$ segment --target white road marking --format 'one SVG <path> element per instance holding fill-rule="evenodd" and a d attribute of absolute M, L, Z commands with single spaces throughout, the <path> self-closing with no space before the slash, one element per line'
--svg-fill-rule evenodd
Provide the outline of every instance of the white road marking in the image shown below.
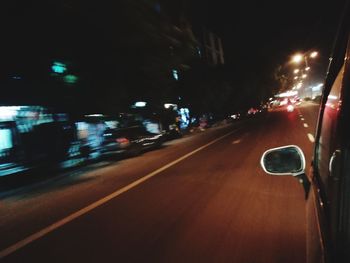
<path fill-rule="evenodd" d="M 244 133 L 244 134 L 240 136 L 240 138 L 233 141 L 232 144 L 237 144 L 241 143 L 244 138 L 250 134 L 248 133 Z"/>
<path fill-rule="evenodd" d="M 310 133 L 307 134 L 307 135 L 309 139 L 312 143 L 315 142 L 314 136 Z"/>
<path fill-rule="evenodd" d="M 303 117 L 302 113 L 301 115 L 300 113 L 299 117 Z"/>
<path fill-rule="evenodd" d="M 307 123 L 303 123 L 303 125 L 305 128 L 309 127 Z"/>
<path fill-rule="evenodd" d="M 306 119 L 302 118 L 300 119 L 303 121 Z"/>
<path fill-rule="evenodd" d="M 1 259 L 9 255 L 44 236 L 57 229 L 72 221 L 85 214 L 102 205 L 137 186 L 148 180 L 167 169 L 184 160 L 222 139 L 238 131 L 243 128 L 238 128 L 196 149 L 152 172 L 122 188 L 87 206 L 58 221 L 29 236 L 6 248 L 0 251 L 0 259 Z"/>

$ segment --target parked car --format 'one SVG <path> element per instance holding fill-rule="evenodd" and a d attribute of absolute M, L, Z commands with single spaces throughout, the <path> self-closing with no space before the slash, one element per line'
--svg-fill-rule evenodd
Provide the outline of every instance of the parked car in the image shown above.
<path fill-rule="evenodd" d="M 252 107 L 247 111 L 247 116 L 252 116 L 258 113 L 260 111 L 256 108 Z"/>
<path fill-rule="evenodd" d="M 134 156 L 139 154 L 143 151 L 147 149 L 155 148 L 160 147 L 164 140 L 163 134 L 150 133 L 141 125 L 136 125 L 130 127 L 110 129 L 107 129 L 103 135 L 104 137 L 101 149 L 101 153 L 104 155 L 121 155 Z"/>
<path fill-rule="evenodd" d="M 350 14 L 348 9 L 345 13 L 343 24 L 339 28 L 338 38 L 335 44 L 331 62 L 329 69 L 321 102 L 315 141 L 315 145 L 311 171 L 305 174 L 305 160 L 303 152 L 299 147 L 291 145 L 268 150 L 262 155 L 261 164 L 267 174 L 278 175 L 289 175 L 297 177 L 304 186 L 306 196 L 307 218 L 307 262 L 311 263 L 328 262 L 350 262 L 350 135 L 350 44 L 349 39 Z"/>
<path fill-rule="evenodd" d="M 239 112 L 237 112 L 231 115 L 230 116 L 229 118 L 232 120 L 239 120 L 241 116 Z"/>
<path fill-rule="evenodd" d="M 300 99 L 302 98 L 297 97 L 296 95 L 293 100 L 293 101 L 295 104 L 296 105 L 300 105 L 302 100 Z"/>

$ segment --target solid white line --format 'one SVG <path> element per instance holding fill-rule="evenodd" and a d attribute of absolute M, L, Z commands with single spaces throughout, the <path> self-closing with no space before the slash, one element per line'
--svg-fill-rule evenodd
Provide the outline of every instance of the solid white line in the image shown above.
<path fill-rule="evenodd" d="M 204 149 L 222 139 L 243 128 L 239 128 L 226 134 L 196 149 L 158 169 L 120 189 L 95 202 L 81 209 L 62 219 L 39 231 L 10 246 L 0 251 L 0 259 L 1 259 L 11 254 L 29 244 L 33 242 L 55 230 L 76 219 L 81 216 L 106 203 L 112 199 L 143 183 L 158 174 L 180 162 L 188 158 L 198 152 Z"/>
<path fill-rule="evenodd" d="M 307 135 L 309 139 L 312 143 L 315 142 L 314 136 L 310 133 L 307 134 Z"/>
<path fill-rule="evenodd" d="M 303 123 L 303 125 L 305 128 L 309 127 L 307 123 Z"/>

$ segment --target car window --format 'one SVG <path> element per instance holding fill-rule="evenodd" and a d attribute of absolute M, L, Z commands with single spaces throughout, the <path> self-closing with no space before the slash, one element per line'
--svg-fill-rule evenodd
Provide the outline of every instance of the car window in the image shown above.
<path fill-rule="evenodd" d="M 325 187 L 327 190 L 329 175 L 329 162 L 332 155 L 335 149 L 336 145 L 337 127 L 338 121 L 339 105 L 341 102 L 341 91 L 342 83 L 344 72 L 344 64 L 338 74 L 332 86 L 328 96 L 326 102 L 323 114 L 322 121 L 320 136 L 319 141 L 317 145 L 317 164 L 318 172 Z"/>

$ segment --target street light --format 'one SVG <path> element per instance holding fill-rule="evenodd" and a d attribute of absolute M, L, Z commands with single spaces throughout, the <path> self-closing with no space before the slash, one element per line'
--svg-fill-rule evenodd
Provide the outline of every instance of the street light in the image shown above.
<path fill-rule="evenodd" d="M 297 64 L 301 63 L 304 59 L 305 61 L 306 66 L 307 64 L 307 57 L 314 58 L 316 58 L 318 56 L 318 52 L 316 51 L 312 51 L 311 53 L 309 52 L 303 53 L 305 54 L 298 53 L 294 55 L 293 54 L 292 61 L 293 62 Z"/>
<path fill-rule="evenodd" d="M 296 75 L 296 77 L 294 77 L 294 82 L 296 82 L 300 80 L 303 80 L 308 82 L 307 79 L 310 79 L 310 74 L 311 68 L 309 65 L 309 60 L 314 60 L 319 54 L 317 51 L 313 50 L 305 52 L 299 52 L 293 55 L 292 58 L 291 62 L 298 65 L 299 69 L 294 69 L 294 75 Z M 301 89 L 304 91 L 303 94 L 306 95 L 306 90 L 307 84 L 301 85 L 303 84 L 296 85 L 298 90 Z"/>
<path fill-rule="evenodd" d="M 311 59 L 312 58 L 314 58 L 318 56 L 318 52 L 314 51 L 310 54 Z"/>
<path fill-rule="evenodd" d="M 292 57 L 292 61 L 297 64 L 301 62 L 303 59 L 303 55 L 301 54 L 296 54 Z"/>

